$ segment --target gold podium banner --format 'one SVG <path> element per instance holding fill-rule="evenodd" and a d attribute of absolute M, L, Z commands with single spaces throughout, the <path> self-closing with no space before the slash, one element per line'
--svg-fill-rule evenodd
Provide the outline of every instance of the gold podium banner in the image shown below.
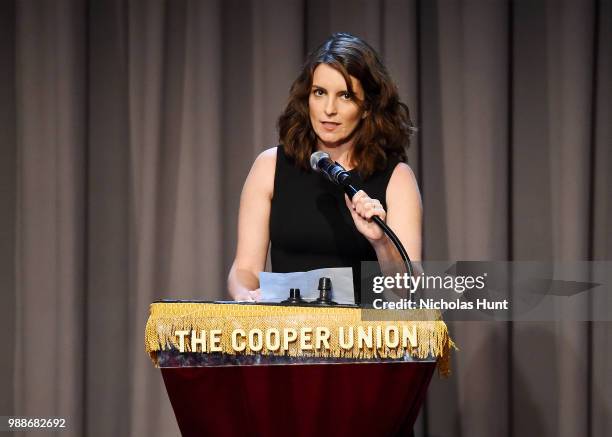
<path fill-rule="evenodd" d="M 157 366 L 157 352 L 173 350 L 188 353 L 218 353 L 232 355 L 268 355 L 298 357 L 310 357 L 363 360 L 412 358 L 416 361 L 429 359 L 437 361 L 440 374 L 445 375 L 449 373 L 450 349 L 455 346 L 449 336 L 446 324 L 441 320 L 408 321 L 404 320 L 384 321 L 362 321 L 362 309 L 342 307 L 314 307 L 223 303 L 160 302 L 151 304 L 145 334 L 145 349 Z"/>

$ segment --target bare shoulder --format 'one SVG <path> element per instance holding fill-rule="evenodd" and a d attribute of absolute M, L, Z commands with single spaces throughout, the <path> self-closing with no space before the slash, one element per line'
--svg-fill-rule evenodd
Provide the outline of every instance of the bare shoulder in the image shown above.
<path fill-rule="evenodd" d="M 255 160 L 253 167 L 257 167 L 259 171 L 260 170 L 274 170 L 276 163 L 277 151 L 277 147 L 274 147 L 267 149 L 260 153 Z"/>
<path fill-rule="evenodd" d="M 277 152 L 278 147 L 273 147 L 265 150 L 258 155 L 257 159 L 258 159 L 264 160 L 269 163 L 275 164 L 276 160 Z"/>
<path fill-rule="evenodd" d="M 412 198 L 413 200 L 418 199 L 420 204 L 420 195 L 417 181 L 414 172 L 408 164 L 401 162 L 396 165 L 394 169 L 388 184 L 386 195 L 387 203 L 394 203 L 394 200 Z"/>
<path fill-rule="evenodd" d="M 417 186 L 417 181 L 413 171 L 409 165 L 400 161 L 395 167 L 392 173 L 391 177 L 389 181 L 389 188 L 394 188 L 405 189 L 410 186 Z"/>
<path fill-rule="evenodd" d="M 254 189 L 265 194 L 271 198 L 273 193 L 275 171 L 277 152 L 277 147 L 273 147 L 265 150 L 259 154 L 255 160 L 245 183 L 245 189 Z"/>

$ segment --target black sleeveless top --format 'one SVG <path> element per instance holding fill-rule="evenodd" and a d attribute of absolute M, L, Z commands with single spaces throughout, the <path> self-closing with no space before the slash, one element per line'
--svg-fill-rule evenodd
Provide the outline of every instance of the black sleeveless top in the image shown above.
<path fill-rule="evenodd" d="M 272 271 L 285 273 L 331 267 L 353 267 L 355 290 L 359 289 L 360 261 L 377 261 L 375 252 L 371 245 L 356 228 L 345 202 L 343 190 L 321 174 L 296 167 L 291 159 L 285 155 L 282 146 L 278 146 L 277 151 L 273 196 L 271 204 L 270 223 L 271 257 Z M 372 198 L 378 199 L 386 210 L 386 189 L 393 170 L 398 163 L 398 159 L 388 159 L 388 163 L 384 171 L 376 172 L 364 181 L 354 169 L 350 171 L 356 188 L 362 189 Z"/>

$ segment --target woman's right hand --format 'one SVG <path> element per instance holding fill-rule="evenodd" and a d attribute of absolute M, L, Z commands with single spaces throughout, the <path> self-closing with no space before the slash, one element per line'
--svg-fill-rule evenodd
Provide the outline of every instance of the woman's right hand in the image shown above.
<path fill-rule="evenodd" d="M 237 293 L 236 295 L 232 296 L 235 301 L 250 301 L 255 302 L 260 300 L 261 298 L 261 291 L 259 288 L 254 290 L 249 290 L 245 289 Z"/>

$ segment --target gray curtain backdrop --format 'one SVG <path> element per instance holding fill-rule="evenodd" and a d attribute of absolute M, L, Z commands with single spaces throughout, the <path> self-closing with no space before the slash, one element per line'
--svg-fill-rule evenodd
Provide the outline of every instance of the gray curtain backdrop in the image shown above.
<path fill-rule="evenodd" d="M 409 154 L 423 193 L 425 217 L 424 258 L 430 260 L 612 260 L 612 2 L 608 0 L 465 0 L 300 1 L 296 0 L 161 1 L 135 0 L 4 0 L 0 1 L 0 325 L 4 344 L 0 362 L 0 415 L 66 417 L 70 430 L 57 435 L 94 436 L 171 436 L 180 434 L 159 373 L 144 354 L 143 332 L 150 302 L 160 298 L 224 298 L 225 279 L 234 254 L 239 193 L 255 155 L 278 142 L 274 125 L 306 53 L 335 31 L 349 31 L 364 38 L 380 51 L 420 129 Z M 608 323 L 464 323 L 449 325 L 460 351 L 454 354 L 452 378 L 433 380 L 425 408 L 416 426 L 417 436 L 607 436 L 612 434 L 612 328 Z"/>

